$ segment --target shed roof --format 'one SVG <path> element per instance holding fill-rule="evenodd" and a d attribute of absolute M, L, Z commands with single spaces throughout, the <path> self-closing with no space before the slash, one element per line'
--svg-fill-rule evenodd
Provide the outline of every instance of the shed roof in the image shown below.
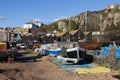
<path fill-rule="evenodd" d="M 55 37 L 60 37 L 64 35 L 66 32 L 66 31 L 58 33 L 54 34 L 57 36 Z"/>
<path fill-rule="evenodd" d="M 83 32 L 84 35 L 88 35 L 90 32 Z"/>
<path fill-rule="evenodd" d="M 79 31 L 77 30 L 73 30 L 69 33 L 72 35 L 73 35 L 77 32 Z"/>

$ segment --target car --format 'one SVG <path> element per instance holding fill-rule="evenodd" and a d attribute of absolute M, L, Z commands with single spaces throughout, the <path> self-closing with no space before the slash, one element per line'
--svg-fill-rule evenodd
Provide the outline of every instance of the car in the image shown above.
<path fill-rule="evenodd" d="M 28 48 L 27 47 L 25 43 L 18 43 L 20 44 L 16 44 L 17 48 L 22 49 Z"/>

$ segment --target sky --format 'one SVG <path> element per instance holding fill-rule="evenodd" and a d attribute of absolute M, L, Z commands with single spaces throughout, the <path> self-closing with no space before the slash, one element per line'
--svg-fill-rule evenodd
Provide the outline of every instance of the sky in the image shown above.
<path fill-rule="evenodd" d="M 118 3 L 118 5 L 120 1 L 118 0 L 0 0 L 0 27 L 23 27 L 23 24 L 28 22 L 31 21 L 39 20 L 40 22 L 48 24 L 56 20 L 63 18 L 69 18 L 77 15 L 83 12 L 90 11 L 96 11 L 100 10 L 105 9 L 105 8 L 107 4 L 111 4 Z"/>

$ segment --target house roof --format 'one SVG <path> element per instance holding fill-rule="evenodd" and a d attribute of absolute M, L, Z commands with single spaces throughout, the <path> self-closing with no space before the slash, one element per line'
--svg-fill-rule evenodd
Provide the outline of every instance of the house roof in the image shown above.
<path fill-rule="evenodd" d="M 79 30 L 73 30 L 69 33 L 72 35 L 73 35 Z"/>
<path fill-rule="evenodd" d="M 58 37 L 63 36 L 66 32 L 66 31 L 58 33 L 55 34 L 57 38 Z"/>
<path fill-rule="evenodd" d="M 84 35 L 88 35 L 90 32 L 83 32 Z"/>
<path fill-rule="evenodd" d="M 26 23 L 24 24 L 33 24 L 33 22 L 31 21 Z"/>

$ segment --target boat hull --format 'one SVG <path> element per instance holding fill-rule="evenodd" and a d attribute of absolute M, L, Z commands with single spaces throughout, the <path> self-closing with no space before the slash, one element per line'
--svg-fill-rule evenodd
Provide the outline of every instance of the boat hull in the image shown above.
<path fill-rule="evenodd" d="M 77 54 L 79 50 L 79 58 L 83 58 L 85 54 L 85 50 L 81 48 L 70 48 L 72 49 L 67 49 L 67 56 L 70 58 L 78 58 Z"/>
<path fill-rule="evenodd" d="M 98 42 L 100 43 L 96 42 L 79 42 L 78 44 L 80 45 L 78 46 L 87 50 L 94 50 L 100 48 L 102 46 L 109 45 L 109 43 L 104 43 L 100 42 L 102 43 Z"/>
<path fill-rule="evenodd" d="M 55 56 L 60 55 L 60 51 L 62 51 L 60 49 L 56 50 L 48 49 L 47 51 L 48 55 L 50 55 Z"/>

